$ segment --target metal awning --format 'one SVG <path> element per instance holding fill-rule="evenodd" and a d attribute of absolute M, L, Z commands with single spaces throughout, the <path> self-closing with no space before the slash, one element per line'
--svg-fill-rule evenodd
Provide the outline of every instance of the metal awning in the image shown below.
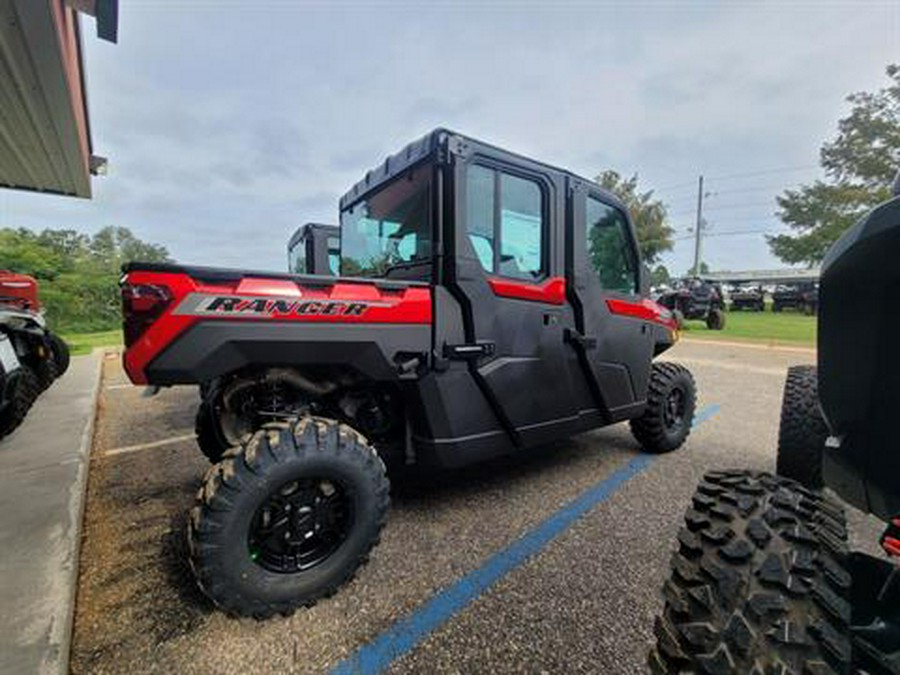
<path fill-rule="evenodd" d="M 90 176 L 105 160 L 93 157 L 83 69 L 79 11 L 91 13 L 97 17 L 98 34 L 116 41 L 117 0 L 0 0 L 0 187 L 29 190 L 89 198 L 91 194 Z"/>

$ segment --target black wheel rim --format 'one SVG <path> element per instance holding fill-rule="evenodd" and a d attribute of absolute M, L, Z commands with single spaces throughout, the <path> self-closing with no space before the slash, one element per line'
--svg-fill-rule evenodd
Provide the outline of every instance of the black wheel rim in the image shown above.
<path fill-rule="evenodd" d="M 684 423 L 686 408 L 686 399 L 685 392 L 679 387 L 675 387 L 667 394 L 663 407 L 663 421 L 667 430 L 673 430 L 680 429 Z"/>
<path fill-rule="evenodd" d="M 302 572 L 321 564 L 333 554 L 347 538 L 352 525 L 352 502 L 346 489 L 339 481 L 325 478 L 302 478 L 287 483 L 271 494 L 257 510 L 251 523 L 249 539 L 250 558 L 267 570 L 283 574 Z"/>

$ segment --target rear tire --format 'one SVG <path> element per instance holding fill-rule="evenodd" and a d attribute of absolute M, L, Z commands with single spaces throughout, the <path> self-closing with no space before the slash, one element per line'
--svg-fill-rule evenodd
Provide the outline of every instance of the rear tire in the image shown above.
<path fill-rule="evenodd" d="M 288 615 L 301 606 L 312 606 L 320 598 L 332 595 L 340 586 L 349 581 L 377 543 L 388 514 L 390 487 L 382 460 L 362 436 L 350 427 L 330 419 L 303 417 L 287 423 L 272 423 L 253 434 L 245 444 L 228 452 L 223 461 L 210 468 L 190 515 L 188 533 L 191 566 L 202 591 L 221 609 L 230 614 L 265 619 L 277 613 Z"/>
<path fill-rule="evenodd" d="M 701 482 L 685 517 L 687 527 L 678 532 L 679 549 L 671 559 L 672 575 L 662 588 L 666 607 L 654 626 L 658 644 L 649 654 L 650 671 L 664 675 L 679 673 L 822 673 L 844 675 L 851 671 L 852 650 L 849 635 L 851 574 L 845 568 L 847 553 L 844 513 L 836 503 L 789 480 L 760 472 L 709 472 Z"/>
<path fill-rule="evenodd" d="M 669 362 L 653 362 L 647 397 L 647 407 L 642 416 L 631 420 L 630 425 L 632 433 L 644 451 L 655 454 L 671 452 L 682 445 L 690 433 L 696 404 L 696 387 L 691 373 L 683 366 Z"/>
<path fill-rule="evenodd" d="M 67 343 L 54 333 L 49 333 L 48 338 L 50 342 L 52 354 L 55 361 L 56 369 L 56 378 L 60 377 L 68 370 L 70 363 L 70 351 Z"/>
<path fill-rule="evenodd" d="M 776 464 L 776 473 L 793 479 L 810 488 L 817 489 L 823 487 L 822 465 L 824 448 L 829 432 L 819 407 L 817 387 L 817 370 L 815 366 L 802 365 L 789 367 L 783 394 Z"/>
<path fill-rule="evenodd" d="M 40 392 L 40 385 L 37 377 L 30 367 L 22 365 L 13 388 L 8 404 L 0 413 L 0 439 L 13 431 L 22 423 Z"/>
<path fill-rule="evenodd" d="M 723 330 L 726 323 L 725 313 L 721 310 L 716 308 L 711 310 L 710 311 L 707 316 L 706 321 L 707 328 L 711 330 Z"/>

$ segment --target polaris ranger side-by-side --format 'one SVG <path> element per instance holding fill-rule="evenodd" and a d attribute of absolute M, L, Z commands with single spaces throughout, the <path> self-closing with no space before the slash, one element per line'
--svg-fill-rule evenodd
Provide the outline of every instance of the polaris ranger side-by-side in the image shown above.
<path fill-rule="evenodd" d="M 819 292 L 818 365 L 790 367 L 785 384 L 777 456 L 777 476 L 753 471 L 717 471 L 708 473 L 693 496 L 671 565 L 673 574 L 663 587 L 665 607 L 655 626 L 657 646 L 649 655 L 654 673 L 801 673 L 886 675 L 900 673 L 900 504 L 900 458 L 897 435 L 897 407 L 900 400 L 900 358 L 893 340 L 900 330 L 900 313 L 892 306 L 900 285 L 900 176 L 892 200 L 880 205 L 842 236 L 823 260 Z M 891 560 L 848 549 L 845 514 L 839 502 L 820 490 L 826 486 L 847 502 L 886 522 L 880 545 Z"/>
<path fill-rule="evenodd" d="M 205 405 L 198 420 L 201 447 L 214 463 L 191 513 L 189 528 L 191 562 L 201 588 L 227 612 L 263 617 L 313 602 L 347 581 L 377 542 L 390 503 L 385 463 L 452 467 L 558 440 L 572 434 L 626 420 L 645 451 L 666 453 L 680 446 L 689 433 L 695 406 L 695 385 L 689 371 L 673 363 L 652 363 L 654 357 L 672 346 L 677 334 L 671 312 L 646 298 L 647 279 L 627 211 L 617 199 L 591 181 L 448 131 L 436 130 L 387 159 L 340 199 L 340 276 L 290 275 L 142 263 L 127 264 L 123 280 L 125 367 L 133 382 L 154 385 L 205 384 Z"/>

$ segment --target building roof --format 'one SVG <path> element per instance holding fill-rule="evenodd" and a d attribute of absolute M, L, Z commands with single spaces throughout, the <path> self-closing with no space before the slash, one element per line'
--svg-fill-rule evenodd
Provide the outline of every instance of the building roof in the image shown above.
<path fill-rule="evenodd" d="M 96 16 L 98 35 L 115 42 L 118 0 L 0 0 L 0 148 L 0 187 L 28 190 L 89 198 L 91 194 L 90 176 L 106 161 L 93 155 L 84 76 L 79 11 Z"/>

